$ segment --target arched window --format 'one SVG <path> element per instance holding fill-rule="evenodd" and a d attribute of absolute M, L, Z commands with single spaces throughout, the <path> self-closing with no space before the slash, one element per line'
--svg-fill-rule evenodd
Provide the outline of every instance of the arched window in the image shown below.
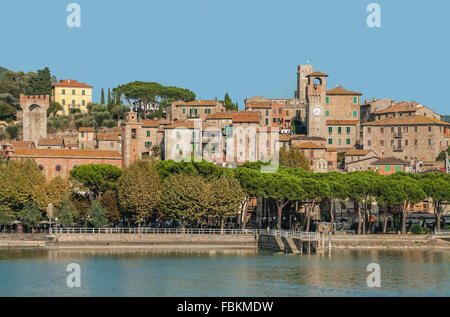
<path fill-rule="evenodd" d="M 44 169 L 43 165 L 39 164 L 41 165 L 38 165 L 39 168 L 42 172 Z"/>
<path fill-rule="evenodd" d="M 61 166 L 59 165 L 57 165 L 55 169 L 56 169 L 57 172 L 60 172 L 61 170 Z"/>

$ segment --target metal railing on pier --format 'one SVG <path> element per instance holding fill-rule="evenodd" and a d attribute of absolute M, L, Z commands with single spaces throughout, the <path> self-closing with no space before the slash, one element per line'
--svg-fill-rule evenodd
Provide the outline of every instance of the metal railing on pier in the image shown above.
<path fill-rule="evenodd" d="M 204 228 L 153 228 L 149 227 L 131 228 L 83 228 L 79 227 L 69 228 L 64 228 L 50 228 L 50 234 L 187 234 L 210 235 L 268 235 L 289 237 L 313 240 L 319 240 L 321 234 L 317 232 L 307 232 L 283 230 L 253 229 L 226 229 Z"/>

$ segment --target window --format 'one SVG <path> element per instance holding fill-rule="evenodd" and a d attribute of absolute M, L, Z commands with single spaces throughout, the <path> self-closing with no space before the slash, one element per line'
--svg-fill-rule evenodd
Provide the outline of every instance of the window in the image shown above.
<path fill-rule="evenodd" d="M 186 109 L 184 107 L 182 110 L 183 115 L 184 114 L 186 114 Z"/>
<path fill-rule="evenodd" d="M 430 126 L 428 126 L 428 132 L 431 133 L 432 131 L 432 127 Z"/>
<path fill-rule="evenodd" d="M 397 172 L 401 172 L 402 170 L 402 166 L 401 165 L 397 165 L 396 167 L 395 165 L 395 171 Z"/>
<path fill-rule="evenodd" d="M 179 139 L 180 139 L 180 133 L 178 130 L 176 133 L 176 138 Z"/>
<path fill-rule="evenodd" d="M 137 133 L 136 129 L 132 129 L 132 139 L 136 139 L 137 135 L 135 134 Z"/>
<path fill-rule="evenodd" d="M 281 116 L 282 112 L 282 108 L 279 108 L 279 113 Z"/>
<path fill-rule="evenodd" d="M 417 146 L 418 145 L 418 141 L 416 138 L 414 141 L 414 146 Z"/>
<path fill-rule="evenodd" d="M 57 165 L 55 168 L 57 172 L 60 172 L 62 168 L 61 167 L 60 165 Z"/>
<path fill-rule="evenodd" d="M 273 118 L 273 123 L 276 123 L 277 122 L 276 118 Z"/>
<path fill-rule="evenodd" d="M 179 150 L 180 149 L 180 145 L 178 144 L 176 144 L 176 149 Z"/>
<path fill-rule="evenodd" d="M 356 105 L 357 101 L 357 97 L 353 97 L 353 103 L 355 103 Z"/>
<path fill-rule="evenodd" d="M 72 105 L 75 105 L 75 100 L 72 100 Z"/>
<path fill-rule="evenodd" d="M 265 112 L 266 117 L 267 116 L 269 115 L 269 111 L 267 109 Z"/>
<path fill-rule="evenodd" d="M 211 113 L 211 109 L 205 109 L 205 114 L 210 114 Z"/>
<path fill-rule="evenodd" d="M 403 130 L 403 132 L 408 133 L 408 127 L 404 127 Z"/>
<path fill-rule="evenodd" d="M 268 118 L 265 119 L 265 124 L 268 125 Z"/>
<path fill-rule="evenodd" d="M 349 145 L 351 144 L 351 139 L 349 138 L 346 139 L 346 144 Z"/>
<path fill-rule="evenodd" d="M 330 134 L 333 132 L 333 128 L 331 127 L 330 128 L 329 126 L 328 131 Z"/>
<path fill-rule="evenodd" d="M 331 144 L 329 145 L 333 144 L 333 142 L 332 138 L 329 138 L 328 140 L 328 144 Z"/>
<path fill-rule="evenodd" d="M 65 99 L 62 99 L 62 105 L 65 105 Z"/>
<path fill-rule="evenodd" d="M 81 132 L 81 137 L 84 137 L 84 132 Z"/>
<path fill-rule="evenodd" d="M 147 130 L 147 137 L 150 137 L 150 130 Z"/>
<path fill-rule="evenodd" d="M 347 134 L 350 134 L 351 128 L 350 127 L 346 127 L 346 130 Z"/>
<path fill-rule="evenodd" d="M 39 168 L 42 172 L 43 170 L 44 169 L 42 165 L 39 165 Z"/>
<path fill-rule="evenodd" d="M 274 107 L 273 112 L 273 114 L 276 114 L 276 109 Z"/>
<path fill-rule="evenodd" d="M 85 106 L 85 100 L 82 100 L 82 105 Z"/>
<path fill-rule="evenodd" d="M 409 144 L 409 140 L 405 140 L 405 146 L 408 146 Z"/>
<path fill-rule="evenodd" d="M 326 114 L 326 116 L 329 117 L 329 111 L 327 109 Z"/>
<path fill-rule="evenodd" d="M 428 146 L 431 146 L 432 144 L 431 139 L 428 139 Z"/>
<path fill-rule="evenodd" d="M 367 130 L 368 134 L 372 133 L 371 132 L 371 130 L 370 126 Z"/>
<path fill-rule="evenodd" d="M 380 146 L 384 146 L 384 140 L 380 140 Z"/>
<path fill-rule="evenodd" d="M 414 127 L 414 132 L 417 133 L 418 131 L 418 127 Z"/>
<path fill-rule="evenodd" d="M 82 94 L 84 97 L 85 93 L 85 90 L 82 90 Z"/>
<path fill-rule="evenodd" d="M 326 97 L 326 103 L 329 104 L 329 97 Z"/>
<path fill-rule="evenodd" d="M 353 111 L 353 117 L 357 117 L 358 116 L 358 112 L 357 111 Z"/>
<path fill-rule="evenodd" d="M 65 95 L 65 89 L 62 89 L 62 95 Z"/>
<path fill-rule="evenodd" d="M 72 95 L 75 95 L 75 90 L 73 88 L 72 93 Z"/>
<path fill-rule="evenodd" d="M 394 144 L 394 140 L 391 140 L 391 146 L 395 145 Z"/>
<path fill-rule="evenodd" d="M 387 172 L 391 172 L 391 166 L 389 165 L 385 165 L 384 167 L 384 171 Z"/>
<path fill-rule="evenodd" d="M 368 140 L 367 143 L 368 146 L 371 146 L 371 140 Z"/>
<path fill-rule="evenodd" d="M 342 130 L 342 127 L 338 127 L 338 134 L 341 134 Z"/>

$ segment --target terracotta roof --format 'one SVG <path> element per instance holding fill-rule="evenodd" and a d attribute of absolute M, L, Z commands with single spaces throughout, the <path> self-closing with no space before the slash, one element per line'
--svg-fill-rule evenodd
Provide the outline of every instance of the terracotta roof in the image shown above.
<path fill-rule="evenodd" d="M 106 141 L 119 141 L 120 139 L 118 134 L 116 133 L 98 133 L 97 136 L 97 140 Z"/>
<path fill-rule="evenodd" d="M 294 148 L 305 149 L 327 149 L 323 146 L 322 146 L 315 144 L 311 142 L 307 142 L 299 145 L 295 145 Z"/>
<path fill-rule="evenodd" d="M 80 132 L 94 132 L 94 127 L 79 127 L 78 130 Z"/>
<path fill-rule="evenodd" d="M 121 159 L 121 154 L 116 151 L 90 150 L 70 149 L 16 149 L 15 152 L 15 156 L 24 157 L 53 157 L 76 158 L 104 158 Z"/>
<path fill-rule="evenodd" d="M 326 141 L 326 139 L 321 137 L 315 136 L 298 135 L 293 135 L 292 134 L 291 139 L 298 140 L 315 140 Z"/>
<path fill-rule="evenodd" d="M 402 160 L 393 157 L 390 157 L 386 158 L 382 158 L 370 164 L 373 165 L 409 165 L 408 163 Z"/>
<path fill-rule="evenodd" d="M 215 106 L 222 103 L 215 100 L 195 100 L 189 102 L 179 101 L 172 103 L 176 106 Z"/>
<path fill-rule="evenodd" d="M 252 122 L 253 123 L 259 123 L 260 119 L 260 114 L 259 112 L 247 111 L 242 111 L 235 113 L 233 116 L 232 121 L 238 123 Z"/>
<path fill-rule="evenodd" d="M 64 139 L 62 138 L 42 138 L 44 139 L 40 139 L 38 143 L 39 146 L 60 146 L 64 143 Z"/>
<path fill-rule="evenodd" d="M 60 80 L 60 82 L 54 84 L 53 86 L 56 87 L 66 87 L 83 88 L 91 88 L 93 87 L 84 83 L 81 83 L 75 80 L 69 79 L 65 79 L 67 80 Z"/>
<path fill-rule="evenodd" d="M 363 126 L 373 126 L 396 125 L 441 125 L 450 126 L 450 123 L 444 122 L 434 118 L 423 116 L 414 115 L 410 116 L 406 116 L 396 117 L 387 118 L 375 121 L 369 122 L 364 123 Z"/>
<path fill-rule="evenodd" d="M 190 129 L 194 129 L 194 121 L 183 121 L 179 122 L 176 122 L 164 128 L 167 129 L 172 129 L 181 128 Z"/>
<path fill-rule="evenodd" d="M 329 152 L 337 152 L 337 148 L 326 148 L 326 151 Z"/>
<path fill-rule="evenodd" d="M 209 114 L 206 117 L 207 120 L 211 120 L 228 119 L 232 119 L 233 115 L 238 112 L 233 111 L 235 112 L 217 112 Z"/>
<path fill-rule="evenodd" d="M 351 150 L 346 152 L 345 155 L 346 156 L 364 156 L 371 152 L 373 150 L 367 149 L 365 150 Z"/>
<path fill-rule="evenodd" d="M 31 148 L 35 147 L 34 142 L 32 141 L 11 141 L 10 143 L 14 149 L 19 148 Z"/>
<path fill-rule="evenodd" d="M 351 91 L 345 89 L 341 87 L 336 87 L 336 88 L 329 90 L 327 90 L 327 95 L 358 95 L 358 96 L 362 95 L 362 93 Z"/>
<path fill-rule="evenodd" d="M 318 71 L 316 71 L 308 75 L 307 74 L 307 78 L 309 76 L 323 76 L 328 77 L 328 74 L 323 73 Z"/>
<path fill-rule="evenodd" d="M 286 142 L 290 141 L 291 139 L 291 135 L 289 134 L 280 134 L 279 139 L 279 141 Z"/>
<path fill-rule="evenodd" d="M 78 143 L 66 143 L 65 146 L 68 147 L 78 147 Z"/>
<path fill-rule="evenodd" d="M 417 104 L 410 103 L 408 102 L 401 102 L 387 108 L 376 111 L 373 113 L 376 114 L 394 113 L 401 112 L 414 112 L 416 111 L 421 107 Z"/>
<path fill-rule="evenodd" d="M 356 124 L 360 121 L 358 120 L 327 120 L 326 123 L 328 125 L 358 125 Z"/>
<path fill-rule="evenodd" d="M 142 126 L 145 127 L 159 127 L 160 121 L 158 120 L 142 120 Z"/>

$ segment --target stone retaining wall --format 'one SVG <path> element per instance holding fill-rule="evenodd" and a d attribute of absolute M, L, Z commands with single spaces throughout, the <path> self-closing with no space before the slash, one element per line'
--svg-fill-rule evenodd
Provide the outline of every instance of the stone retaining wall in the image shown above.
<path fill-rule="evenodd" d="M 342 235 L 344 236 L 336 235 L 332 236 L 332 249 L 341 248 L 362 248 L 360 249 L 369 248 L 389 249 L 416 248 L 428 248 L 450 249 L 450 242 L 444 240 L 432 235 L 387 235 L 371 234 L 366 236 L 358 235 Z"/>

